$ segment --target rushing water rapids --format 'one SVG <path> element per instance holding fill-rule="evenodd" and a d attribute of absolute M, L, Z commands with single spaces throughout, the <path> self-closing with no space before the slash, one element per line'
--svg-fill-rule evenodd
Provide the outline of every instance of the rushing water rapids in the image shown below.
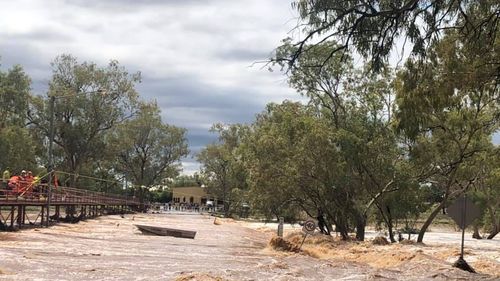
<path fill-rule="evenodd" d="M 437 262 L 423 253 L 424 258 L 401 264 L 396 267 L 378 266 L 362 261 L 363 252 L 368 255 L 373 249 L 368 248 L 359 252 L 359 262 L 338 257 L 333 259 L 320 259 L 301 253 L 297 254 L 276 252 L 266 247 L 271 236 L 270 232 L 258 231 L 239 223 L 224 222 L 214 225 L 214 219 L 207 216 L 196 214 L 139 214 L 124 216 L 109 216 L 81 222 L 77 224 L 60 224 L 49 228 L 29 229 L 12 233 L 0 233 L 0 280 L 218 280 L 260 280 L 430 280 L 496 280 L 493 275 L 478 274 L 474 275 L 452 268 L 445 262 Z M 147 224 L 198 231 L 194 240 L 160 236 L 144 236 L 137 230 L 134 224 Z"/>

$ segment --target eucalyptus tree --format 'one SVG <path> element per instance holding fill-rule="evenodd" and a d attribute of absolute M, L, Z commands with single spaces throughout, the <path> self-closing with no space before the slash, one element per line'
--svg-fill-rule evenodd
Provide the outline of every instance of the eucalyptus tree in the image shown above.
<path fill-rule="evenodd" d="M 181 170 L 181 158 L 186 156 L 189 152 L 187 142 L 185 129 L 166 124 L 162 122 L 159 109 L 156 103 L 141 103 L 136 116 L 118 125 L 111 135 L 108 140 L 111 153 L 114 158 L 111 165 L 116 173 L 124 175 L 127 180 L 139 188 L 139 199 L 144 199 L 146 191 L 153 186 L 161 183 L 166 178 L 173 178 L 177 176 Z"/>
<path fill-rule="evenodd" d="M 138 96 L 134 85 L 140 81 L 140 73 L 130 74 L 116 61 L 111 61 L 106 67 L 101 67 L 91 62 L 79 63 L 76 58 L 70 55 L 60 55 L 52 63 L 52 78 L 49 84 L 48 97 L 54 97 L 54 141 L 56 148 L 54 153 L 57 157 L 56 166 L 70 173 L 78 174 L 83 166 L 101 158 L 105 154 L 106 146 L 105 136 L 112 129 L 122 122 L 133 116 Z M 51 117 L 50 102 L 49 98 L 36 97 L 31 105 L 29 118 L 32 126 L 48 138 L 50 130 L 49 121 Z"/>
<path fill-rule="evenodd" d="M 17 173 L 24 169 L 33 169 L 37 166 L 35 153 L 37 148 L 38 143 L 31 133 L 26 127 L 29 101 L 31 97 L 30 91 L 31 89 L 31 80 L 21 66 L 17 65 L 6 71 L 0 71 L 0 169 L 3 170 L 9 168 L 11 172 Z"/>
<path fill-rule="evenodd" d="M 296 50 L 283 59 L 293 67 L 300 56 L 312 50 L 314 45 L 329 41 L 337 41 L 338 45 L 332 45 L 327 56 L 319 65 L 323 65 L 339 53 L 350 52 L 357 52 L 370 61 L 375 71 L 381 70 L 393 50 L 404 51 L 405 46 L 411 48 L 410 53 L 424 58 L 428 50 L 434 42 L 440 39 L 445 30 L 456 30 L 463 43 L 475 45 L 478 41 L 485 45 L 492 45 L 497 39 L 498 24 L 500 19 L 500 4 L 495 0 L 477 0 L 463 1 L 447 0 L 441 1 L 407 0 L 396 1 L 390 0 L 357 0 L 349 1 L 327 0 L 295 0 L 292 5 L 299 12 L 297 39 L 292 41 Z"/>
<path fill-rule="evenodd" d="M 38 144 L 31 134 L 29 130 L 26 128 L 15 126 L 7 126 L 0 131 L 0 169 L 4 170 L 8 168 L 11 173 L 20 173 L 21 170 L 28 169 L 35 171 L 38 165 L 36 152 Z"/>
<path fill-rule="evenodd" d="M 243 167 L 243 161 L 238 150 L 242 140 L 247 130 L 247 126 L 238 124 L 232 125 L 215 124 L 210 131 L 218 133 L 218 141 L 208 145 L 197 154 L 197 160 L 201 163 L 200 174 L 203 183 L 206 185 L 207 191 L 210 195 L 214 196 L 223 201 L 223 210 L 225 215 L 229 215 L 237 207 L 243 203 L 240 196 L 242 192 L 247 190 L 246 173 Z"/>
<path fill-rule="evenodd" d="M 0 131 L 7 126 L 13 126 L 24 127 L 26 124 L 26 120 L 30 96 L 31 84 L 31 80 L 21 66 L 17 65 L 4 72 L 0 70 Z"/>
<path fill-rule="evenodd" d="M 251 132 L 245 140 L 243 146 L 246 167 L 249 173 L 250 194 L 253 199 L 252 205 L 267 216 L 280 216 L 293 218 L 301 211 L 315 218 L 320 212 L 326 215 L 326 220 L 337 224 L 342 236 L 347 239 L 348 234 L 347 221 L 342 213 L 346 208 L 334 208 L 338 205 L 345 206 L 341 201 L 346 200 L 336 193 L 345 186 L 343 182 L 347 180 L 345 176 L 347 167 L 333 142 L 333 135 L 330 130 L 327 120 L 320 117 L 314 106 L 304 106 L 299 103 L 285 101 L 281 104 L 269 104 L 252 125 Z"/>
<path fill-rule="evenodd" d="M 420 230 L 418 241 L 422 242 L 425 232 L 441 208 L 451 200 L 470 189 L 480 177 L 480 173 L 471 169 L 480 153 L 487 150 L 491 144 L 491 135 L 499 129 L 500 107 L 499 73 L 498 65 L 492 62 L 499 60 L 500 43 L 498 39 L 492 44 L 463 44 L 460 34 L 451 30 L 443 39 L 433 45 L 425 59 L 410 59 L 399 74 L 396 86 L 398 109 L 398 127 L 403 134 L 413 141 L 410 156 L 422 181 L 432 182 L 442 191 L 443 198 L 426 220 Z"/>
<path fill-rule="evenodd" d="M 329 130 L 334 134 L 333 145 L 337 147 L 348 167 L 349 181 L 345 183 L 344 195 L 349 196 L 350 200 L 344 200 L 347 210 L 343 214 L 355 221 L 358 239 L 363 240 L 368 213 L 375 203 L 382 199 L 385 193 L 397 191 L 398 187 L 395 184 L 400 173 L 397 163 L 404 161 L 404 152 L 402 147 L 398 145 L 398 138 L 392 128 L 395 107 L 394 102 L 394 93 L 392 89 L 392 72 L 388 67 L 378 74 L 371 74 L 369 66 L 364 69 L 355 69 L 349 55 L 345 53 L 336 53 L 331 57 L 330 50 L 338 45 L 332 42 L 325 42 L 309 47 L 309 51 L 298 58 L 293 67 L 287 70 L 288 80 L 291 86 L 310 99 L 310 101 L 330 124 Z M 277 49 L 274 61 L 283 68 L 287 67 L 282 60 L 297 51 L 297 47 L 288 42 Z M 339 190 L 338 195 L 342 196 Z"/>

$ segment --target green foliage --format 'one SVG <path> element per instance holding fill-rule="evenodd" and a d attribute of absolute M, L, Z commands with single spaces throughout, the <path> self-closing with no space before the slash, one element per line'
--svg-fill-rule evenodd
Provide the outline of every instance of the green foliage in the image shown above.
<path fill-rule="evenodd" d="M 261 113 L 252 127 L 252 134 L 244 141 L 245 163 L 249 173 L 250 190 L 252 207 L 262 213 L 267 217 L 287 217 L 299 215 L 299 211 L 303 210 L 312 214 L 316 212 L 316 205 L 325 203 L 320 196 L 323 191 L 324 181 L 328 181 L 328 176 L 335 172 L 340 165 L 334 158 L 336 153 L 330 154 L 336 150 L 329 143 L 328 125 L 314 116 L 314 108 L 290 102 L 285 102 L 281 105 L 269 104 L 265 112 Z M 328 175 L 324 176 L 322 172 L 331 171 Z"/>
<path fill-rule="evenodd" d="M 36 171 L 37 165 L 36 160 L 35 147 L 36 145 L 31 136 L 26 128 L 14 126 L 10 126 L 8 127 L 4 127 L 0 132 L 0 168 L 3 170 L 8 168 L 13 176 L 15 174 L 20 174 L 21 170 L 29 170 Z"/>
<path fill-rule="evenodd" d="M 172 199 L 172 192 L 169 190 L 164 190 L 160 191 L 151 191 L 151 197 L 150 197 L 152 202 L 167 203 L 171 201 Z"/>
<path fill-rule="evenodd" d="M 105 153 L 106 142 L 105 137 L 107 132 L 131 116 L 138 96 L 134 88 L 135 83 L 140 82 L 140 74 L 131 75 L 115 61 L 111 61 L 107 67 L 99 67 L 95 64 L 86 62 L 80 63 L 73 57 L 69 55 L 63 55 L 56 58 L 52 64 L 53 74 L 48 95 L 55 98 L 54 114 L 55 118 L 55 141 L 59 163 L 55 166 L 72 173 L 79 173 L 81 168 L 92 161 L 100 161 Z M 40 98 L 33 101 L 30 120 L 36 130 L 48 137 L 49 133 L 50 107 L 50 97 L 44 100 Z"/>
<path fill-rule="evenodd" d="M 149 188 L 155 185 L 162 183 L 163 179 L 176 177 L 180 170 L 180 159 L 188 154 L 187 142 L 184 129 L 162 123 L 159 109 L 155 103 L 149 104 L 142 104 L 136 116 L 122 123 L 113 133 L 110 137 L 111 149 L 116 158 L 113 162 L 114 169 L 117 173 L 122 174 L 131 182 L 137 185 Z"/>
<path fill-rule="evenodd" d="M 194 175 L 181 175 L 176 177 L 172 180 L 169 180 L 168 185 L 171 187 L 188 187 L 201 186 L 202 182 L 199 174 L 195 173 Z"/>
<path fill-rule="evenodd" d="M 26 169 L 35 170 L 37 167 L 35 159 L 35 152 L 37 144 L 30 133 L 25 127 L 26 121 L 26 115 L 28 111 L 28 105 L 30 98 L 30 92 L 31 80 L 25 73 L 21 66 L 17 65 L 5 72 L 0 71 L 0 170 L 10 169 L 11 174 L 18 174 L 21 170 Z"/>
<path fill-rule="evenodd" d="M 498 146 L 481 154 L 480 159 L 477 163 L 477 165 L 481 171 L 482 175 L 474 185 L 474 188 L 469 193 L 469 195 L 473 200 L 482 210 L 482 216 L 476 224 L 482 226 L 484 231 L 491 234 L 487 238 L 492 239 L 500 230 L 500 176 L 500 151 Z"/>
<path fill-rule="evenodd" d="M 225 215 L 229 215 L 232 209 L 232 205 L 236 203 L 241 202 L 241 198 L 234 197 L 239 194 L 230 192 L 234 189 L 246 190 L 247 186 L 246 179 L 247 175 L 243 165 L 243 160 L 237 150 L 240 144 L 242 139 L 246 133 L 247 129 L 244 125 L 237 125 L 225 126 L 221 124 L 215 124 L 210 131 L 219 133 L 219 139 L 217 143 L 209 144 L 197 155 L 197 159 L 201 164 L 201 180 L 205 185 L 209 194 L 216 197 L 224 202 L 224 209 Z"/>
<path fill-rule="evenodd" d="M 26 115 L 28 111 L 28 105 L 30 97 L 30 93 L 31 81 L 24 71 L 21 66 L 17 65 L 10 69 L 6 72 L 0 71 L 0 131 L 7 126 L 13 126 L 24 127 L 26 122 Z"/>
<path fill-rule="evenodd" d="M 293 7 L 298 10 L 300 19 L 299 24 L 302 36 L 293 44 L 297 50 L 285 59 L 293 67 L 300 56 L 312 50 L 310 46 L 317 42 L 337 41 L 339 43 L 331 46 L 325 61 L 332 59 L 339 53 L 350 51 L 356 51 L 364 57 L 369 59 L 374 70 L 378 71 L 382 69 L 390 54 L 397 46 L 398 40 L 410 43 L 411 53 L 420 57 L 426 57 L 429 47 L 441 38 L 443 30 L 450 29 L 457 30 L 463 43 L 475 45 L 478 41 L 485 45 L 491 44 L 497 39 L 496 35 L 500 8 L 498 1 L 492 0 L 455 1 L 451 0 L 439 1 L 412 0 L 406 1 L 380 0 L 360 1 L 362 0 L 348 1 L 324 0 L 298 0 L 293 2 Z"/>
<path fill-rule="evenodd" d="M 491 146 L 491 135 L 499 129 L 500 115 L 498 81 L 498 69 L 490 63 L 499 59 L 499 39 L 492 44 L 467 45 L 456 31 L 448 31 L 442 40 L 434 44 L 428 53 L 426 59 L 420 60 L 410 59 L 399 74 L 395 84 L 398 107 L 398 130 L 411 141 L 410 158 L 418 178 L 431 182 L 443 193 L 443 200 L 430 215 L 422 227 L 419 237 L 421 241 L 426 229 L 449 198 L 453 199 L 471 188 L 474 182 L 481 177 L 481 171 L 477 164 L 481 159 L 481 153 L 489 150 Z"/>

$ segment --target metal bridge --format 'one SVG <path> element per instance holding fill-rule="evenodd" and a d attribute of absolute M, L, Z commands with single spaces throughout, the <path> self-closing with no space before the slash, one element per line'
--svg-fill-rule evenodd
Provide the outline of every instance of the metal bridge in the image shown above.
<path fill-rule="evenodd" d="M 0 230 L 12 230 L 19 229 L 30 226 L 47 226 L 52 223 L 61 221 L 72 222 L 76 222 L 83 219 L 96 217 L 102 215 L 123 213 L 139 209 L 141 206 L 139 199 L 110 193 L 98 192 L 68 187 L 57 187 L 51 186 L 50 193 L 47 184 L 41 184 L 27 191 L 19 192 L 14 192 L 0 183 Z"/>

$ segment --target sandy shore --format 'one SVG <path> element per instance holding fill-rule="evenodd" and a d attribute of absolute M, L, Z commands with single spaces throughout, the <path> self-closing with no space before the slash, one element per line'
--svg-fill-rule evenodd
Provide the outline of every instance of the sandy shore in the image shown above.
<path fill-rule="evenodd" d="M 446 262 L 446 257 L 436 261 L 431 259 L 431 265 L 416 258 L 410 262 L 393 266 L 378 266 L 360 258 L 370 253 L 376 253 L 383 248 L 370 248 L 368 244 L 353 245 L 357 248 L 359 261 L 339 256 L 334 257 L 327 251 L 313 252 L 313 244 L 306 244 L 305 248 L 309 253 L 285 253 L 273 251 L 266 246 L 272 235 L 272 231 L 257 230 L 255 225 L 238 223 L 230 220 L 221 220 L 219 224 L 214 224 L 214 218 L 197 214 L 140 214 L 124 216 L 108 216 L 73 224 L 61 224 L 45 229 L 30 229 L 12 233 L 0 233 L 0 280 L 430 280 L 497 280 L 491 275 L 479 274 L 473 275 L 450 267 Z M 195 240 L 170 237 L 150 236 L 142 235 L 133 224 L 147 224 L 198 231 Z M 332 249 L 332 252 L 342 253 L 342 249 L 347 251 L 344 256 L 352 252 L 352 247 Z M 434 248 L 426 245 L 427 249 L 412 249 L 425 256 L 425 250 Z M 495 249 L 483 244 L 477 251 Z M 498 246 L 498 240 L 494 240 L 493 244 Z M 442 248 L 444 252 L 450 248 Z"/>

